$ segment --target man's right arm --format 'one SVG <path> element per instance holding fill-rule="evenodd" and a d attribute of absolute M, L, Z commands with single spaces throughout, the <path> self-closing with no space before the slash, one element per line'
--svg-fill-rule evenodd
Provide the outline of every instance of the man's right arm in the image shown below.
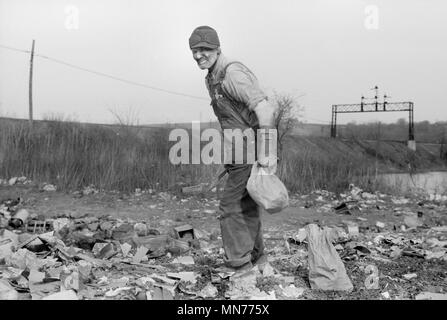
<path fill-rule="evenodd" d="M 268 146 L 271 145 L 276 146 L 276 141 L 277 135 L 275 125 L 275 117 L 276 109 L 274 105 L 269 102 L 267 96 L 260 87 L 258 82 L 253 73 L 246 68 L 239 64 L 235 64 L 228 67 L 226 80 L 224 86 L 228 93 L 237 100 L 245 103 L 250 110 L 254 111 L 258 119 L 258 122 L 261 129 L 258 134 L 258 149 L 257 154 L 258 162 L 261 166 L 270 167 L 274 167 L 273 172 L 276 171 L 277 156 L 275 147 L 272 151 Z"/>
<path fill-rule="evenodd" d="M 274 124 L 276 108 L 266 99 L 257 104 L 257 106 L 253 109 L 257 116 L 260 128 L 258 135 L 258 153 L 257 151 L 258 164 L 264 167 L 269 167 L 272 174 L 276 172 L 277 158 L 277 131 Z"/>

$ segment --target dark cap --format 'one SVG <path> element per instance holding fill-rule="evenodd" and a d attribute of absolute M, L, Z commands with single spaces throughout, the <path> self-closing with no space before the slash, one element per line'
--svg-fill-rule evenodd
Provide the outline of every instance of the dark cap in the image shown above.
<path fill-rule="evenodd" d="M 202 47 L 213 49 L 220 47 L 219 39 L 216 31 L 212 28 L 208 26 L 200 26 L 195 29 L 192 33 L 189 39 L 189 43 L 190 49 Z"/>

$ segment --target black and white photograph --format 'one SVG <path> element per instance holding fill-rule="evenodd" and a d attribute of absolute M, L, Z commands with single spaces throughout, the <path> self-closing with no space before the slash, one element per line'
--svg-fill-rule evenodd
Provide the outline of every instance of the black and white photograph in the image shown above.
<path fill-rule="evenodd" d="M 179 318 L 270 317 L 286 311 L 291 316 L 303 301 L 354 300 L 380 301 L 447 300 L 447 2 L 440 0 L 240 0 L 0 0 L 0 300 L 81 300 L 100 301 L 146 300 L 144 307 Z"/>

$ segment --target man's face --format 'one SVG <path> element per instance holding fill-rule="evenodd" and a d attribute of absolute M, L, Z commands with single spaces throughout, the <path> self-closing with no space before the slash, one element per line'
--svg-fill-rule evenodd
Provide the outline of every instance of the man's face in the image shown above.
<path fill-rule="evenodd" d="M 192 49 L 192 51 L 193 57 L 196 61 L 200 69 L 208 69 L 212 67 L 215 63 L 217 59 L 220 52 L 220 48 L 212 49 L 207 48 L 203 47 L 198 47 L 200 48 L 196 48 Z"/>

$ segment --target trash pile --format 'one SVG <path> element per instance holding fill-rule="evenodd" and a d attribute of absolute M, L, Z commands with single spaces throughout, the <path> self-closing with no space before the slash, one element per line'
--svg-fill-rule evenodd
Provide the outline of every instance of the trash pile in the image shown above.
<path fill-rule="evenodd" d="M 12 186 L 18 184 L 28 185 L 32 183 L 33 182 L 26 177 L 24 176 L 21 177 L 13 177 L 9 179 L 1 179 L 0 177 L 0 186 L 2 185 L 9 186 L 7 185 Z"/>
<path fill-rule="evenodd" d="M 20 199 L 13 201 L 9 199 L 2 204 L 1 216 L 4 221 L 0 230 L 0 299 L 66 300 L 77 299 L 136 299 L 140 300 L 155 299 L 239 299 L 248 294 L 255 299 L 278 299 L 276 293 L 257 290 L 248 292 L 242 283 L 250 283 L 255 286 L 258 277 L 271 276 L 276 273 L 270 268 L 265 268 L 262 272 L 254 267 L 247 276 L 238 274 L 238 279 L 231 277 L 236 274 L 223 268 L 221 241 L 218 235 L 194 228 L 190 225 L 171 226 L 170 231 L 163 233 L 144 222 L 117 219 L 110 216 L 95 217 L 87 215 L 78 218 L 61 215 L 48 219 L 29 213 L 20 206 Z M 281 275 L 276 275 L 283 291 L 279 291 L 279 298 L 299 297 L 304 289 L 297 290 L 290 282 L 280 282 Z"/>
<path fill-rule="evenodd" d="M 432 227 L 427 229 L 423 235 L 417 233 L 393 232 L 369 233 L 359 233 L 358 228 L 355 224 L 347 224 L 346 228 L 334 227 L 323 227 L 326 233 L 344 261 L 355 260 L 368 255 L 372 259 L 385 262 L 390 262 L 390 259 L 396 259 L 402 256 L 415 257 L 429 260 L 436 259 L 447 261 L 447 226 Z M 303 243 L 306 235 L 302 227 L 296 235 L 287 239 L 288 243 L 295 244 Z M 325 254 L 326 257 L 331 254 Z M 322 253 L 322 250 L 317 251 Z"/>
<path fill-rule="evenodd" d="M 385 194 L 378 192 L 373 193 L 367 192 L 351 184 L 349 192 L 337 194 L 326 190 L 315 190 L 309 194 L 292 196 L 290 203 L 292 205 L 307 209 L 312 208 L 319 212 L 334 212 L 340 214 L 345 214 L 349 215 L 355 212 L 367 211 L 372 209 L 385 211 L 390 210 L 399 211 L 400 208 L 395 206 L 423 206 L 429 204 L 427 208 L 434 209 L 438 209 L 442 210 L 447 208 L 447 195 L 433 194 L 420 194 L 416 197 L 410 198 L 396 196 Z"/>
<path fill-rule="evenodd" d="M 298 232 L 286 238 L 288 250 L 294 264 L 300 264 L 305 269 L 309 270 L 309 281 L 312 289 L 329 290 L 352 290 L 351 279 L 355 278 L 351 269 L 360 270 L 364 280 L 373 271 L 372 267 L 376 268 L 377 276 L 377 287 L 365 288 L 379 290 L 389 287 L 402 287 L 413 288 L 420 278 L 431 272 L 438 274 L 440 282 L 432 281 L 439 286 L 428 286 L 425 279 L 418 284 L 421 287 L 427 287 L 436 292 L 427 291 L 414 295 L 414 299 L 421 300 L 426 299 L 447 300 L 446 290 L 447 286 L 447 226 L 440 226 L 430 227 L 419 226 L 408 232 L 385 231 L 381 232 L 359 232 L 358 225 L 349 221 L 344 227 L 325 227 L 321 230 L 311 224 L 298 230 Z M 440 271 L 420 269 L 420 273 L 409 272 L 412 268 L 412 264 L 417 265 L 430 262 L 438 264 Z M 382 290 L 381 295 L 384 299 L 411 299 L 408 292 L 391 295 L 389 291 Z M 345 270 L 346 263 L 351 266 L 349 278 Z M 389 270 L 397 277 L 391 277 L 384 273 Z M 357 286 L 357 290 L 365 285 L 361 281 Z M 302 263 L 304 257 L 309 257 L 308 262 Z M 382 285 L 378 287 L 379 277 Z M 377 269 L 378 264 L 381 268 Z"/>
<path fill-rule="evenodd" d="M 88 215 L 77 217 L 63 215 L 47 218 L 33 214 L 22 208 L 20 199 L 14 200 L 8 199 L 2 203 L 2 218 L 5 222 L 0 229 L 0 299 L 66 300 L 77 299 L 136 299 L 140 300 L 161 299 L 301 299 L 309 288 L 302 284 L 290 273 L 279 272 L 268 262 L 261 268 L 256 267 L 243 272 L 234 272 L 223 266 L 223 253 L 221 240 L 218 234 L 195 228 L 187 224 L 163 228 L 153 228 L 144 222 L 118 219 L 107 215 L 96 217 Z M 311 252 L 330 250 L 340 269 L 346 279 L 350 283 L 340 259 L 331 244 L 324 240 L 315 240 L 327 243 L 308 246 Z M 309 258 L 310 275 L 331 272 L 313 258 Z M 349 288 L 339 288 L 337 284 L 327 288 L 312 283 L 311 287 L 326 290 L 349 290 Z M 335 235 L 322 232 L 311 239 L 326 239 Z M 313 230 L 319 230 L 318 226 L 312 225 Z"/>
<path fill-rule="evenodd" d="M 292 195 L 290 201 L 290 206 L 296 206 L 307 209 L 311 208 L 315 208 L 317 210 L 321 212 L 328 212 L 332 211 L 332 207 L 337 201 L 337 197 L 335 193 L 324 190 L 315 190 L 309 194 L 303 195 Z"/>
<path fill-rule="evenodd" d="M 24 186 L 33 184 L 33 181 L 24 176 L 20 176 L 22 177 L 12 177 L 9 179 L 4 179 L 0 178 L 0 186 L 16 186 L 20 185 Z M 48 192 L 52 192 L 57 190 L 56 186 L 52 184 L 46 183 L 42 183 L 40 186 L 40 190 Z"/>
<path fill-rule="evenodd" d="M 18 299 L 18 293 L 28 293 L 33 300 L 44 299 L 95 299 L 99 298 L 170 299 L 174 297 L 176 288 L 180 283 L 187 288 L 197 282 L 198 273 L 185 271 L 180 272 L 183 266 L 194 265 L 193 250 L 199 247 L 199 237 L 189 225 L 173 229 L 172 235 L 163 234 L 141 222 L 122 221 L 108 216 L 98 217 L 85 216 L 80 218 L 58 217 L 39 221 L 39 217 L 27 215 L 25 209 L 20 209 L 13 216 L 9 215 L 9 223 L 0 230 L 0 299 Z M 165 267 L 160 263 L 155 264 L 155 259 L 170 259 L 169 267 Z M 9 210 L 2 210 L 3 219 L 8 218 Z M 23 219 L 17 224 L 12 223 L 19 216 Z"/>
<path fill-rule="evenodd" d="M 304 299 L 327 298 L 331 292 L 340 292 L 345 297 L 351 298 L 370 292 L 375 299 L 447 299 L 447 246 L 446 201 L 437 196 L 411 199 L 375 193 L 371 194 L 351 185 L 349 192 L 339 195 L 325 191 L 316 191 L 309 195 L 295 199 L 295 206 L 305 205 L 319 209 L 326 216 L 337 217 L 338 224 L 308 222 L 302 228 L 291 225 L 288 232 L 279 227 L 267 229 L 265 234 L 268 264 L 236 273 L 224 267 L 222 243 L 219 232 L 214 229 L 199 228 L 194 224 L 166 216 L 153 223 L 118 218 L 110 215 L 92 216 L 55 215 L 50 218 L 26 210 L 24 200 L 18 197 L 0 201 L 0 300 L 30 299 L 35 300 L 79 299 L 94 300 L 124 299 L 135 300 L 206 299 Z M 216 216 L 217 200 L 211 199 L 179 198 L 167 192 L 156 193 L 136 190 L 135 194 L 128 197 L 130 202 L 147 193 L 156 203 L 147 206 L 167 215 L 174 213 L 165 207 L 177 205 L 188 219 L 209 219 Z M 399 222 L 372 220 L 368 215 L 373 210 L 398 218 Z M 83 196 L 95 195 L 100 191 L 91 186 L 77 193 Z M 370 285 L 365 282 L 368 277 L 372 279 Z M 192 204 L 197 204 L 197 209 L 193 209 Z M 428 270 L 432 266 L 440 269 Z M 272 230 L 278 237 L 271 236 Z"/>

